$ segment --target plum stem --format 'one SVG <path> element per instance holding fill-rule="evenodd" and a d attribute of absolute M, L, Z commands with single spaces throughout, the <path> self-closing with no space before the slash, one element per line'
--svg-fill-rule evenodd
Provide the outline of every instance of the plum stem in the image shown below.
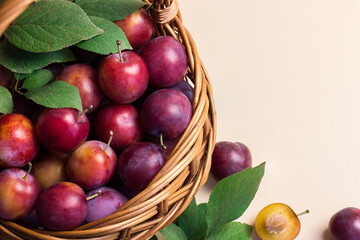
<path fill-rule="evenodd" d="M 114 131 L 110 130 L 110 134 L 108 142 L 104 150 L 104 152 L 106 152 L 110 145 L 113 138 L 114 133 L 112 132 Z"/>
<path fill-rule="evenodd" d="M 27 176 L 29 175 L 32 169 L 32 163 L 30 162 L 28 163 L 29 167 L 27 172 L 22 178 L 26 181 Z"/>
<path fill-rule="evenodd" d="M 99 190 L 99 191 L 92 195 L 86 198 L 87 202 L 88 201 L 100 196 L 101 194 L 101 190 Z"/>
<path fill-rule="evenodd" d="M 166 145 L 165 145 L 163 140 L 164 136 L 163 138 L 163 132 L 160 132 L 160 143 L 161 147 L 165 150 L 167 149 Z"/>
<path fill-rule="evenodd" d="M 298 217 L 302 215 L 307 214 L 311 211 L 307 210 L 305 210 L 305 211 L 297 214 Z"/>
<path fill-rule="evenodd" d="M 122 55 L 121 48 L 121 40 L 117 40 L 116 42 L 117 44 L 120 60 L 120 62 L 124 62 L 124 59 Z"/>
<path fill-rule="evenodd" d="M 81 117 L 89 111 L 93 109 L 93 105 L 89 105 L 87 108 L 78 115 L 77 119 L 80 120 Z"/>

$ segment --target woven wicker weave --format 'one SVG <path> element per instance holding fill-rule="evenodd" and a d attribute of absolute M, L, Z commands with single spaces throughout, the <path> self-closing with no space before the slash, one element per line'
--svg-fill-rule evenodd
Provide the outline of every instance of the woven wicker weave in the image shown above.
<path fill-rule="evenodd" d="M 195 87 L 195 93 L 193 105 L 193 115 L 191 121 L 165 165 L 146 189 L 130 200 L 115 213 L 103 219 L 83 225 L 72 231 L 49 231 L 34 229 L 28 229 L 10 221 L 0 220 L 0 240 L 40 239 L 49 240 L 72 239 L 96 239 L 100 240 L 115 239 L 149 239 L 158 231 L 172 222 L 184 211 L 200 188 L 206 181 L 209 173 L 211 162 L 211 156 L 215 142 L 216 130 L 216 115 L 212 95 L 212 89 L 209 77 L 200 59 L 193 39 L 182 23 L 182 19 L 176 0 L 155 0 L 146 2 L 153 5 L 150 10 L 154 23 L 157 35 L 169 35 L 178 39 L 185 47 L 188 55 L 189 65 L 187 76 L 187 80 L 192 81 Z M 35 0 L 5 0 L 0 7 L 0 35 L 5 31 L 9 24 L 25 10 Z"/>

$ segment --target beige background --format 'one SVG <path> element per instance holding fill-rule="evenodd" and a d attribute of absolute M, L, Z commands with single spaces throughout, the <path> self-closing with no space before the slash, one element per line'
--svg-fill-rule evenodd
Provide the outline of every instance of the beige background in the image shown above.
<path fill-rule="evenodd" d="M 360 83 L 360 0 L 229 0 L 225 1 L 207 0 L 179 0 L 185 24 L 196 40 L 200 54 L 212 78 L 218 117 L 218 140 L 240 141 L 246 144 L 252 152 L 254 166 L 266 161 L 266 173 L 256 196 L 249 208 L 239 220 L 252 224 L 258 212 L 265 206 L 274 202 L 288 203 L 297 213 L 309 208 L 311 213 L 301 217 L 302 229 L 297 239 L 313 240 L 324 239 L 331 239 L 326 231 L 330 217 L 337 211 L 348 206 L 360 207 L 359 177 L 360 165 Z M 197 196 L 198 201 L 205 202 L 214 182 L 211 178 L 209 182 Z"/>

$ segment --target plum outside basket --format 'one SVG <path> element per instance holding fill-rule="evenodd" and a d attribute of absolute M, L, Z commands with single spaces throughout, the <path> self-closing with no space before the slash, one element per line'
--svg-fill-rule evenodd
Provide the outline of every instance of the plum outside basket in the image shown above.
<path fill-rule="evenodd" d="M 0 220 L 0 240 L 31 240 L 35 239 L 48 240 L 81 239 L 103 240 L 118 239 L 150 239 L 156 232 L 170 224 L 184 211 L 200 188 L 207 180 L 211 165 L 211 159 L 216 137 L 216 114 L 214 106 L 212 89 L 209 77 L 201 61 L 193 39 L 183 24 L 177 1 L 173 0 L 154 0 L 150 1 L 144 0 L 149 4 L 153 4 L 150 11 L 154 24 L 156 34 L 172 36 L 180 41 L 187 51 L 189 66 L 186 77 L 195 87 L 195 93 L 193 105 L 193 115 L 189 124 L 166 163 L 147 188 L 130 200 L 113 214 L 105 218 L 81 226 L 71 231 L 53 231 L 27 228 L 10 221 Z M 0 6 L 0 36 L 6 29 L 34 0 L 5 0 Z"/>

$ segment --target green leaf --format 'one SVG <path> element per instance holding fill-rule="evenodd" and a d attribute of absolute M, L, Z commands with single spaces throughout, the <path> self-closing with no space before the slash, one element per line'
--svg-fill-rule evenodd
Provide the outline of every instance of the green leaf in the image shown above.
<path fill-rule="evenodd" d="M 201 240 L 205 239 L 206 233 L 207 225 L 205 217 L 207 206 L 206 202 L 198 205 L 196 203 L 195 197 L 190 204 L 182 214 L 177 219 L 180 226 L 187 236 L 187 240 Z"/>
<path fill-rule="evenodd" d="M 264 163 L 255 168 L 249 168 L 226 178 L 217 183 L 210 196 L 210 197 L 206 214 L 206 219 L 208 227 L 207 232 L 207 237 L 210 237 L 226 224 L 240 217 L 245 211 L 250 204 L 256 193 L 264 173 L 265 163 Z"/>
<path fill-rule="evenodd" d="M 36 103 L 43 106 L 51 108 L 75 108 L 82 111 L 82 106 L 78 88 L 63 81 L 56 81 L 38 88 L 32 89 L 28 91 L 24 94 L 27 98 L 32 100 Z"/>
<path fill-rule="evenodd" d="M 7 113 L 12 113 L 13 109 L 13 105 L 12 96 L 8 89 L 7 89 L 4 87 L 0 86 L 0 113 L 9 114 Z"/>
<path fill-rule="evenodd" d="M 58 51 L 46 53 L 33 53 L 22 50 L 16 47 L 10 43 L 5 39 L 0 45 L 0 64 L 4 66 L 12 71 L 16 73 L 27 74 L 31 73 L 36 70 L 40 69 L 52 63 L 58 62 L 59 63 L 71 61 L 76 60 L 72 53 L 69 49 L 63 49 Z"/>
<path fill-rule="evenodd" d="M 208 238 L 208 240 L 250 240 L 252 230 L 252 226 L 238 222 L 230 222 L 222 227 L 219 231 L 214 234 L 211 238 Z"/>
<path fill-rule="evenodd" d="M 56 51 L 103 33 L 103 30 L 94 25 L 84 11 L 77 5 L 71 2 L 64 0 L 43 0 L 33 4 L 10 25 L 4 35 L 8 38 L 10 42 L 20 48 L 30 52 L 49 52 Z"/>
<path fill-rule="evenodd" d="M 124 19 L 128 15 L 134 12 L 145 5 L 144 1 L 138 0 L 76 0 L 75 2 L 90 16 L 94 16 L 104 18 L 111 21 Z"/>
<path fill-rule="evenodd" d="M 22 80 L 30 75 L 31 74 L 24 74 L 14 73 L 14 76 L 17 81 L 18 81 Z"/>
<path fill-rule="evenodd" d="M 29 90 L 43 86 L 49 82 L 50 82 L 53 76 L 50 70 L 46 69 L 42 69 L 33 73 L 25 79 L 21 87 L 22 88 Z"/>
<path fill-rule="evenodd" d="M 186 234 L 184 233 L 182 229 L 174 224 L 170 224 L 165 228 L 161 230 L 160 229 L 160 233 L 167 239 L 165 240 L 187 240 Z"/>
<path fill-rule="evenodd" d="M 116 40 L 121 40 L 121 48 L 124 49 L 132 49 L 132 48 L 127 39 L 124 33 L 121 28 L 114 23 L 108 20 L 102 18 L 96 17 L 89 17 L 98 27 L 100 27 L 106 31 L 104 33 L 91 39 L 83 41 L 77 44 L 77 46 L 83 49 L 101 54 L 105 55 L 118 52 L 117 43 L 116 45 Z"/>

